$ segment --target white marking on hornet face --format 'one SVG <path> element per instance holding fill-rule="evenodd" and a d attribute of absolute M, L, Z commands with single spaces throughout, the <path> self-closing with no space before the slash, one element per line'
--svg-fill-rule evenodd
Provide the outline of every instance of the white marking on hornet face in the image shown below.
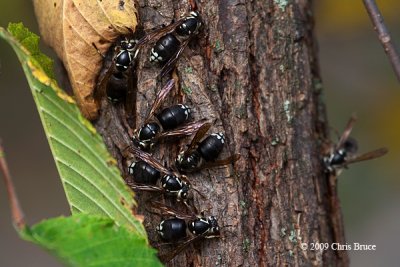
<path fill-rule="evenodd" d="M 129 175 L 130 173 L 132 176 L 134 167 L 136 164 L 135 160 L 134 162 L 132 162 L 128 168 Z"/>
<path fill-rule="evenodd" d="M 184 153 L 180 152 L 178 155 L 177 160 L 180 164 L 182 162 L 182 158 Z"/>
<path fill-rule="evenodd" d="M 223 133 L 214 133 L 216 134 L 212 134 L 212 136 L 216 136 L 218 140 L 220 140 L 222 144 L 224 144 L 225 138 Z"/>
<path fill-rule="evenodd" d="M 163 221 L 156 227 L 156 231 L 163 237 L 164 235 L 163 231 L 163 227 L 164 221 Z"/>
<path fill-rule="evenodd" d="M 155 51 L 153 47 L 151 51 L 150 61 L 153 61 L 157 62 L 158 60 L 158 53 L 156 52 Z"/>
<path fill-rule="evenodd" d="M 190 114 L 191 114 L 191 110 L 188 106 L 183 104 L 179 104 L 180 108 L 185 111 L 184 112 L 184 113 L 186 117 L 187 120 Z"/>

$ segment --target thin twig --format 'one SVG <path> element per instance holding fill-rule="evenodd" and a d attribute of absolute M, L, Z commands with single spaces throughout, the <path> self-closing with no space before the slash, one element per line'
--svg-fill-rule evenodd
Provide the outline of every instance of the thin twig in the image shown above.
<path fill-rule="evenodd" d="M 393 42 L 392 42 L 390 34 L 385 24 L 382 16 L 375 1 L 376 0 L 363 0 L 365 6 L 372 21 L 374 28 L 378 34 L 379 39 L 383 46 L 385 51 L 388 56 L 397 77 L 400 82 L 400 59 L 399 54 Z"/>
<path fill-rule="evenodd" d="M 0 139 L 0 169 L 3 174 L 6 187 L 7 188 L 10 205 L 12 215 L 15 226 L 19 229 L 21 229 L 25 226 L 25 222 L 23 213 L 21 208 L 20 207 L 19 203 L 14 187 L 10 173 L 8 167 L 5 157 L 4 150 Z"/>

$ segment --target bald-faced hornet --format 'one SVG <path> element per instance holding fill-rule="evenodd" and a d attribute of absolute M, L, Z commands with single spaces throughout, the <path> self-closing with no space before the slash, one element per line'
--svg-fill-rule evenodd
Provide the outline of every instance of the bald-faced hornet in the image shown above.
<path fill-rule="evenodd" d="M 110 55 L 105 56 L 105 65 L 99 76 L 96 91 L 95 90 L 96 99 L 100 100 L 103 95 L 106 95 L 109 100 L 113 103 L 117 103 L 125 99 L 129 90 L 133 90 L 134 86 L 134 80 L 133 82 L 134 73 L 133 73 L 136 62 L 136 58 L 138 54 L 139 50 L 135 49 L 136 42 L 138 41 L 127 36 L 120 38 L 122 39 L 116 43 L 118 43 L 114 48 L 111 57 L 111 63 L 108 62 Z"/>
<path fill-rule="evenodd" d="M 172 79 L 167 82 L 167 83 L 158 93 L 147 116 L 143 125 L 134 131 L 133 139 L 133 143 L 143 150 L 150 150 L 156 142 L 161 138 L 182 136 L 183 135 L 190 135 L 199 129 L 205 122 L 205 120 L 196 121 L 177 128 L 179 126 L 185 123 L 190 119 L 191 109 L 187 106 L 183 104 L 180 104 L 165 108 L 156 114 L 156 112 L 162 102 L 174 86 L 176 80 Z"/>
<path fill-rule="evenodd" d="M 199 12 L 197 11 L 191 11 L 190 13 L 177 21 L 159 29 L 154 30 L 139 40 L 135 47 L 136 50 L 147 43 L 157 40 L 151 51 L 150 58 L 150 62 L 157 62 L 163 65 L 161 72 L 161 78 L 167 74 L 173 69 L 178 58 L 193 37 L 197 35 L 202 24 Z M 196 9 L 196 5 L 192 4 L 192 10 Z"/>
<path fill-rule="evenodd" d="M 163 67 L 161 72 L 161 76 L 163 76 L 170 72 L 174 67 L 177 60 L 191 39 L 196 35 L 197 35 L 201 26 L 201 19 L 199 14 L 197 11 L 193 11 L 187 16 L 186 16 L 177 23 L 174 31 L 163 36 L 158 40 L 154 46 L 151 51 L 150 60 L 152 62 L 157 62 L 163 64 Z"/>
<path fill-rule="evenodd" d="M 134 146 L 129 147 L 129 149 L 133 154 L 137 160 L 143 161 L 153 169 L 157 171 L 162 174 L 160 182 L 160 186 L 156 186 L 148 184 L 140 184 L 129 182 L 127 182 L 129 186 L 133 189 L 145 191 L 164 193 L 164 194 L 173 196 L 177 201 L 182 201 L 187 207 L 187 200 L 192 189 L 196 191 L 202 198 L 204 195 L 196 189 L 192 187 L 189 181 L 186 176 L 170 170 L 165 167 L 148 153 L 141 150 Z M 144 178 L 137 177 L 137 178 L 133 180 L 142 179 Z M 133 174 L 131 169 L 128 171 Z"/>
<path fill-rule="evenodd" d="M 165 216 L 169 216 L 169 218 L 161 221 L 156 230 L 162 240 L 170 244 L 177 244 L 176 248 L 171 252 L 164 255 L 160 255 L 160 259 L 164 262 L 168 262 L 174 258 L 178 254 L 182 251 L 190 244 L 200 239 L 207 239 L 220 237 L 220 229 L 221 229 L 215 216 L 205 216 L 203 211 L 200 215 L 188 214 L 184 214 L 159 202 L 152 202 L 150 206 L 149 212 Z M 188 237 L 187 230 L 189 231 L 191 237 Z"/>
<path fill-rule="evenodd" d="M 358 162 L 372 159 L 380 157 L 384 155 L 388 152 L 387 148 L 381 148 L 359 155 L 355 154 L 358 148 L 356 140 L 350 137 L 349 137 L 356 119 L 353 115 L 347 124 L 347 125 L 337 144 L 335 146 L 331 146 L 329 153 L 325 156 L 324 156 L 323 160 L 326 172 L 337 176 L 345 168 L 347 168 L 347 165 Z"/>
<path fill-rule="evenodd" d="M 208 136 L 200 142 L 208 131 L 211 126 L 211 123 L 205 123 L 197 132 L 189 146 L 186 150 L 181 150 L 175 162 L 177 169 L 183 172 L 193 172 L 199 170 L 203 168 L 208 168 L 225 165 L 232 163 L 236 161 L 240 158 L 240 154 L 236 154 L 224 159 L 220 160 L 216 160 L 221 152 L 223 148 L 225 142 L 225 138 L 223 133 L 215 133 Z"/>

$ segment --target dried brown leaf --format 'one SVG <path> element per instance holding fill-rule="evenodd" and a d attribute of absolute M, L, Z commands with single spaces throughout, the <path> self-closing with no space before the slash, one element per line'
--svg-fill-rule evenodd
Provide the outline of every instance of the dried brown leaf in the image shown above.
<path fill-rule="evenodd" d="M 102 66 L 102 58 L 91 43 L 94 43 L 102 54 L 105 54 L 109 48 L 120 35 L 129 34 L 129 29 L 135 31 L 137 23 L 138 17 L 135 0 L 35 0 L 34 3 L 36 15 L 38 20 L 41 33 L 45 42 L 54 49 L 66 67 L 74 92 L 77 101 L 84 116 L 91 120 L 95 119 L 98 114 L 98 105 L 94 99 L 93 94 L 98 74 Z"/>

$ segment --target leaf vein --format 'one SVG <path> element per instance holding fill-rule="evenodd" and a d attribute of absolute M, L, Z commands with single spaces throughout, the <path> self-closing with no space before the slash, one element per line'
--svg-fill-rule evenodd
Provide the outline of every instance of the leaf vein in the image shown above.
<path fill-rule="evenodd" d="M 136 225 L 133 222 L 131 217 L 127 215 L 125 210 L 121 210 L 121 207 L 117 205 L 113 200 L 112 202 L 112 197 L 107 194 L 105 190 L 104 192 L 103 189 L 98 187 L 96 183 L 92 182 L 90 178 L 87 177 L 83 174 L 78 171 L 69 164 L 68 163 L 63 161 L 59 158 L 56 160 L 61 163 L 76 173 L 83 178 L 88 182 L 109 201 L 112 205 L 112 206 L 116 207 L 119 212 L 130 222 L 132 222 L 136 229 Z M 109 215 L 110 218 L 113 218 L 103 207 L 96 202 L 95 202 L 101 209 L 105 211 L 105 213 Z M 89 196 L 85 191 L 84 195 Z M 88 197 L 89 199 L 94 200 L 92 199 Z M 67 183 L 67 180 L 63 180 L 66 181 Z M 75 187 L 75 188 L 79 189 L 76 187 Z"/>
<path fill-rule="evenodd" d="M 55 119 L 77 137 L 78 140 L 91 152 L 94 157 L 98 159 L 98 162 L 101 162 L 101 165 L 103 165 L 104 169 L 108 171 L 112 176 L 118 176 L 119 178 L 119 173 L 118 175 L 110 170 L 110 167 L 106 165 L 105 161 L 100 157 L 97 155 L 101 152 L 93 150 L 93 146 L 91 146 L 84 140 L 81 137 L 75 130 L 75 128 L 70 129 L 72 128 L 65 126 L 69 124 L 64 121 L 60 121 L 56 115 L 46 109 L 43 108 L 42 111 L 46 113 Z M 90 132 L 80 124 L 76 122 L 74 118 L 69 116 L 67 112 L 50 98 L 46 96 L 47 99 L 53 104 L 57 107 L 59 108 L 59 110 L 68 116 L 74 124 L 80 126 L 90 138 Z"/>

